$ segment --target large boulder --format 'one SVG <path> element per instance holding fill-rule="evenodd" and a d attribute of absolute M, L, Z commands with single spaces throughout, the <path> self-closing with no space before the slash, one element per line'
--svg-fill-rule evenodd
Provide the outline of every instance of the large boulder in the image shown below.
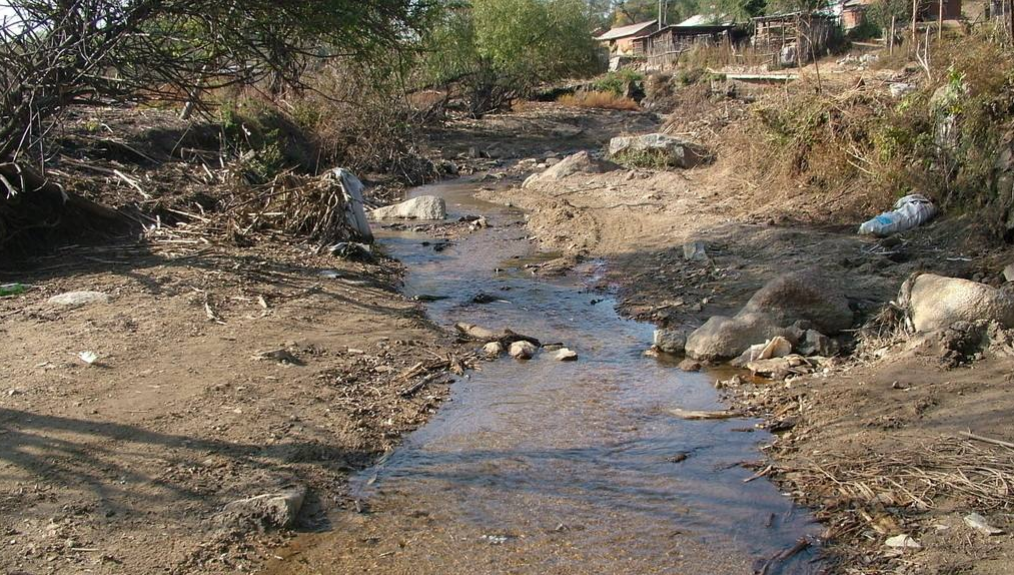
<path fill-rule="evenodd" d="M 522 187 L 527 188 L 539 182 L 558 181 L 579 173 L 594 174 L 605 173 L 620 168 L 615 164 L 605 160 L 594 158 L 586 151 L 581 151 L 562 160 L 540 173 L 530 176 L 524 183 Z"/>
<path fill-rule="evenodd" d="M 770 315 L 751 313 L 744 314 L 740 313 L 733 317 L 721 316 L 714 316 L 689 336 L 686 343 L 685 353 L 691 358 L 704 361 L 713 361 L 738 357 L 755 344 L 762 343 L 776 337 L 784 337 L 789 340 L 793 335 L 794 329 L 780 326 Z"/>
<path fill-rule="evenodd" d="M 613 157 L 642 153 L 654 154 L 662 158 L 667 165 L 682 168 L 691 168 L 709 160 L 710 156 L 703 147 L 672 136 L 656 133 L 643 135 L 616 137 L 611 140 L 609 146 L 609 154 Z"/>
<path fill-rule="evenodd" d="M 995 322 L 1006 328 L 1014 327 L 1014 296 L 1010 292 L 972 281 L 929 274 L 923 274 L 911 278 L 903 284 L 898 302 L 906 309 L 915 330 L 921 334 L 951 328 L 956 322 Z"/>
<path fill-rule="evenodd" d="M 686 354 L 694 359 L 711 361 L 738 357 L 752 346 L 780 336 L 786 338 L 795 346 L 805 334 L 804 329 L 812 328 L 826 334 L 836 334 L 852 326 L 853 316 L 847 299 L 834 282 L 814 272 L 806 271 L 788 274 L 775 279 L 760 289 L 734 317 L 715 316 L 690 335 L 686 344 Z"/>
<path fill-rule="evenodd" d="M 763 314 L 769 316 L 779 325 L 787 326 L 799 321 L 809 322 L 814 329 L 828 335 L 834 335 L 852 327 L 854 315 L 844 294 L 833 279 L 813 271 L 804 271 L 783 275 L 771 281 L 754 294 L 739 314 Z"/>
<path fill-rule="evenodd" d="M 447 214 L 445 200 L 435 196 L 420 196 L 401 203 L 373 210 L 370 214 L 371 220 L 400 219 L 427 220 L 444 220 Z"/>

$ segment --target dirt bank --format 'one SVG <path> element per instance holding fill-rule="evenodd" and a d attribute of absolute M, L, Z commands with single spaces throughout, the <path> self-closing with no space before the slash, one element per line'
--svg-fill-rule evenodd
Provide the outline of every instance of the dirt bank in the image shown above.
<path fill-rule="evenodd" d="M 73 188 L 117 206 L 139 198 L 128 177 L 164 208 L 161 213 L 187 225 L 157 229 L 153 219 L 143 239 L 120 237 L 61 247 L 48 255 L 24 255 L 0 272 L 0 283 L 18 282 L 29 287 L 25 294 L 0 299 L 0 509 L 0 571 L 7 573 L 214 573 L 256 569 L 292 531 L 326 529 L 328 510 L 347 505 L 345 477 L 391 450 L 403 434 L 423 424 L 447 395 L 447 368 L 460 369 L 453 338 L 428 323 L 420 305 L 398 294 L 401 265 L 388 259 L 363 264 L 318 252 L 312 244 L 278 233 L 251 234 L 241 242 L 205 228 L 200 205 L 184 198 L 208 198 L 223 192 L 227 173 L 202 169 L 200 158 L 216 156 L 215 150 L 193 150 L 190 160 L 175 158 L 151 144 L 168 129 L 167 142 L 179 141 L 171 115 L 139 110 L 133 114 L 92 110 L 120 143 L 65 144 L 59 169 L 72 174 Z M 280 531 L 258 518 L 235 521 L 220 514 L 229 502 L 278 492 L 295 485 L 309 490 L 295 523 Z M 81 290 L 102 293 L 107 300 L 74 307 L 48 302 L 52 296 Z"/>
<path fill-rule="evenodd" d="M 818 374 L 776 383 L 751 379 L 727 389 L 731 404 L 780 425 L 779 439 L 766 450 L 771 468 L 764 473 L 816 511 L 826 524 L 827 551 L 841 573 L 1007 573 L 1014 542 L 1009 535 L 987 536 L 963 523 L 964 516 L 977 511 L 992 525 L 1011 532 L 1008 484 L 1014 458 L 1008 449 L 960 435 L 967 431 L 1009 442 L 1014 436 L 1009 420 L 1014 404 L 1006 390 L 1014 363 L 1009 357 L 993 357 L 956 368 L 946 366 L 938 349 L 910 352 L 901 340 L 872 355 L 842 357 L 822 366 Z M 577 173 L 563 179 L 483 193 L 483 198 L 529 209 L 528 229 L 547 249 L 562 251 L 568 261 L 590 256 L 607 259 L 609 274 L 603 288 L 618 290 L 625 313 L 666 326 L 699 325 L 712 315 L 735 313 L 762 284 L 786 272 L 811 268 L 840 279 L 857 317 L 857 327 L 897 296 L 900 284 L 916 270 L 999 283 L 1003 264 L 1012 254 L 984 243 L 972 219 L 946 216 L 933 224 L 885 242 L 856 236 L 859 220 L 843 225 L 863 205 L 830 190 L 825 195 L 764 188 L 746 180 L 732 158 L 723 158 L 720 137 L 708 140 L 718 149 L 715 164 L 676 172 L 624 168 L 603 174 Z M 704 241 L 708 262 L 685 261 L 682 246 L 687 241 Z M 923 547 L 903 550 L 884 546 L 888 537 L 909 534 Z M 886 207 L 869 205 L 868 214 Z"/>

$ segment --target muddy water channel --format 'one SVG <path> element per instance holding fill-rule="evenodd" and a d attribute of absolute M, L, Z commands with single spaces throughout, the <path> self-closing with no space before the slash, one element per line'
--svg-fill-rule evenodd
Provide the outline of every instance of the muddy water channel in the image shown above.
<path fill-rule="evenodd" d="M 718 396 L 706 375 L 683 373 L 669 362 L 642 356 L 651 339 L 652 327 L 618 317 L 611 299 L 586 288 L 597 272 L 593 264 L 564 279 L 535 278 L 524 266 L 540 259 L 524 236 L 520 213 L 472 199 L 474 185 L 449 183 L 417 190 L 415 194 L 438 194 L 446 198 L 451 216 L 484 214 L 494 227 L 457 240 L 438 253 L 424 234 L 401 231 L 380 234 L 390 253 L 408 265 L 407 294 L 445 298 L 427 305 L 433 319 L 446 327 L 462 321 L 497 329 L 505 326 L 548 342 L 561 342 L 581 354 L 578 363 L 560 363 L 547 352 L 526 363 L 504 358 L 454 383 L 451 400 L 428 425 L 413 434 L 387 460 L 355 477 L 353 489 L 370 511 L 335 516 L 332 532 L 303 538 L 272 571 L 286 573 L 474 574 L 748 574 L 763 570 L 766 560 L 818 531 L 812 520 L 766 480 L 743 482 L 753 474 L 738 463 L 760 459 L 758 444 L 771 438 L 765 432 L 744 433 L 756 420 L 684 421 L 666 413 L 673 408 L 719 409 Z M 768 573 L 818 573 L 812 550 L 768 566 Z M 497 297 L 494 303 L 477 305 L 470 302 L 479 292 Z"/>

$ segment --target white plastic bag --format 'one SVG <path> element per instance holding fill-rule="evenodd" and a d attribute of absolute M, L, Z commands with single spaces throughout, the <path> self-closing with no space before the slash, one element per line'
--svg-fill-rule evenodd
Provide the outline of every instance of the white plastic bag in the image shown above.
<path fill-rule="evenodd" d="M 870 235 L 882 237 L 909 230 L 924 224 L 936 215 L 937 209 L 929 199 L 919 194 L 912 194 L 902 198 L 896 203 L 894 211 L 884 213 L 862 224 L 859 230 L 859 235 Z"/>

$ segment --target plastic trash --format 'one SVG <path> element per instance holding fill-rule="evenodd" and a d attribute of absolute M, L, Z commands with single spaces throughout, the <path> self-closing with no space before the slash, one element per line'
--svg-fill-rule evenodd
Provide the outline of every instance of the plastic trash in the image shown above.
<path fill-rule="evenodd" d="M 883 237 L 909 230 L 924 224 L 937 214 L 937 208 L 928 198 L 919 194 L 913 194 L 901 198 L 895 205 L 894 211 L 884 213 L 862 224 L 859 230 L 859 235 L 871 235 L 879 237 Z"/>
<path fill-rule="evenodd" d="M 18 283 L 0 284 L 0 297 L 8 297 L 23 294 L 27 291 L 27 287 L 25 285 Z"/>

